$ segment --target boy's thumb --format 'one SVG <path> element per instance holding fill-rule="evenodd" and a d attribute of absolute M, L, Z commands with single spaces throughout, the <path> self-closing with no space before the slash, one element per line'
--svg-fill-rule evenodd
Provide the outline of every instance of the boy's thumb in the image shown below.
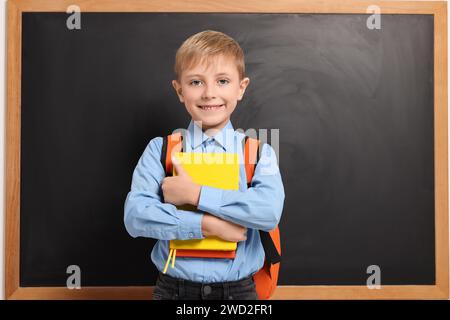
<path fill-rule="evenodd" d="M 172 156 L 172 163 L 176 171 L 177 175 L 182 175 L 186 172 L 185 171 L 178 159 L 177 160 L 176 156 Z"/>

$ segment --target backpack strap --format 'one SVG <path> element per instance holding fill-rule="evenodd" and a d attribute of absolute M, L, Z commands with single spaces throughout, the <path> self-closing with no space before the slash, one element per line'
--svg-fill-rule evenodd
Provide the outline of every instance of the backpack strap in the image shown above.
<path fill-rule="evenodd" d="M 175 152 L 183 152 L 183 150 L 186 150 L 185 144 L 185 140 L 180 132 L 176 132 L 174 133 L 163 137 L 163 141 L 160 160 L 166 176 L 172 176 L 173 174 L 172 154 Z M 177 253 L 177 249 L 169 249 L 168 258 L 165 265 L 163 273 L 165 274 L 169 265 L 170 260 L 172 260 L 172 268 L 174 268 L 175 261 Z M 165 202 L 163 192 L 161 193 L 162 202 Z"/>
<path fill-rule="evenodd" d="M 256 139 L 251 138 L 247 136 L 243 140 L 243 149 L 246 178 L 247 186 L 250 187 L 256 166 L 259 160 L 259 149 L 260 141 Z"/>
<path fill-rule="evenodd" d="M 243 140 L 244 149 L 244 158 L 247 186 L 250 187 L 256 166 L 259 160 L 260 148 L 260 141 L 246 136 Z M 271 234 L 275 236 L 275 232 L 267 232 L 259 230 L 260 237 L 264 250 L 267 261 L 272 265 L 281 262 L 281 256 L 275 244 Z M 279 237 L 279 233 L 277 229 L 276 237 Z"/>
<path fill-rule="evenodd" d="M 184 148 L 184 144 L 183 137 L 180 133 L 174 133 L 163 137 L 163 142 L 161 156 L 160 160 L 163 167 L 167 176 L 172 176 L 173 170 L 171 156 L 173 152 L 183 152 Z"/>
<path fill-rule="evenodd" d="M 270 233 L 265 231 L 259 230 L 259 232 L 261 240 L 264 250 L 266 258 L 271 265 L 277 264 L 277 263 L 281 262 L 281 256 L 278 251 L 272 238 Z"/>

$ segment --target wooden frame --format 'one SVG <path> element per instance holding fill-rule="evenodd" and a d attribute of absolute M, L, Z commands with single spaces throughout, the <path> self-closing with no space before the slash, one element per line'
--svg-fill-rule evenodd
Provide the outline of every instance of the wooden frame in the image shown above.
<path fill-rule="evenodd" d="M 79 290 L 72 290 L 62 287 L 20 287 L 19 282 L 20 234 L 20 200 L 21 84 L 21 42 L 22 12 L 65 12 L 69 5 L 75 4 L 79 6 L 82 12 L 241 12 L 268 13 L 365 13 L 370 4 L 379 6 L 382 14 L 434 14 L 434 85 L 435 190 L 435 233 L 436 285 L 384 286 L 379 290 L 371 290 L 364 286 L 279 286 L 273 299 L 449 299 L 449 293 L 448 175 L 447 94 L 447 4 L 443 1 L 343 1 L 267 0 L 216 0 L 211 2 L 204 0 L 191 1 L 175 0 L 168 1 L 160 0 L 123 0 L 9 0 L 7 4 L 7 103 L 6 126 L 6 201 L 5 294 L 7 299 L 151 299 L 152 287 L 84 287 Z"/>

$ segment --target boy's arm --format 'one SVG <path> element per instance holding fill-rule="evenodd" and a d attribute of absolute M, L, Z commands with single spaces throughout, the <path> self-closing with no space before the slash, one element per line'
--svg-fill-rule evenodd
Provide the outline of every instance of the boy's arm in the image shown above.
<path fill-rule="evenodd" d="M 158 137 L 151 140 L 141 157 L 133 173 L 131 189 L 126 198 L 124 206 L 124 221 L 126 229 L 131 236 L 136 237 L 140 236 L 164 240 L 168 240 L 177 239 L 181 240 L 190 239 L 203 239 L 201 222 L 204 214 L 183 210 L 179 210 L 173 205 L 169 203 L 161 203 L 160 186 L 165 176 L 164 170 L 160 161 L 162 144 L 162 138 Z"/>
<path fill-rule="evenodd" d="M 251 183 L 251 187 L 244 191 L 224 190 L 202 185 L 198 205 L 198 209 L 214 215 L 220 218 L 237 224 L 245 227 L 267 231 L 274 229 L 280 220 L 285 197 L 283 184 L 277 162 L 276 154 L 270 145 L 264 144 L 262 148 L 261 156 L 255 169 L 254 175 Z"/>

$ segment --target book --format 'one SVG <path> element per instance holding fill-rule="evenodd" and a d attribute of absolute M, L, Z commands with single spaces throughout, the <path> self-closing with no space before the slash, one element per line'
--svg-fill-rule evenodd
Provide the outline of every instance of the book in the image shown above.
<path fill-rule="evenodd" d="M 238 154 L 234 153 L 211 153 L 175 152 L 174 155 L 188 174 L 190 175 L 194 182 L 206 186 L 228 190 L 239 190 L 239 167 L 240 169 Z M 167 267 L 172 255 L 172 268 L 174 264 L 175 255 L 179 257 L 205 257 L 234 258 L 237 243 L 224 240 L 217 237 L 207 237 L 203 239 L 181 240 L 171 240 L 169 246 L 170 251 L 166 266 Z M 176 207 L 181 210 L 198 211 L 194 206 L 185 205 Z M 177 175 L 175 169 L 173 169 L 173 176 Z"/>
<path fill-rule="evenodd" d="M 234 153 L 199 153 L 175 152 L 174 155 L 186 171 L 196 183 L 207 186 L 228 190 L 239 190 L 239 161 L 238 154 Z M 208 237 L 204 239 L 182 240 L 170 240 L 170 249 L 212 250 L 235 250 L 237 247 L 237 243 L 228 241 L 215 237 Z M 197 210 L 194 206 L 185 205 L 183 206 L 178 206 L 178 209 L 193 211 Z M 175 169 L 173 169 L 173 176 L 177 175 Z"/>
<path fill-rule="evenodd" d="M 235 250 L 238 244 L 235 242 L 226 241 L 217 237 L 207 237 L 203 239 L 181 240 L 170 240 L 170 249 L 183 249 L 188 250 L 186 249 L 195 250 L 215 250 L 224 251 Z"/>
<path fill-rule="evenodd" d="M 176 251 L 176 255 L 177 257 L 202 258 L 215 258 L 230 259 L 234 259 L 236 255 L 236 251 L 234 250 L 228 251 L 206 250 L 185 250 L 181 249 Z"/>

